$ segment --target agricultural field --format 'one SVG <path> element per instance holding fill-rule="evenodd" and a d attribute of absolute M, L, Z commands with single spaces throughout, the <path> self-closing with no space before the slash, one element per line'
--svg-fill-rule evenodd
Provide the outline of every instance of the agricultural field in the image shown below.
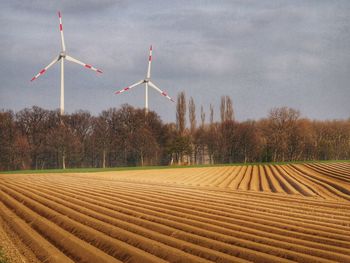
<path fill-rule="evenodd" d="M 250 165 L 194 168 L 117 171 L 91 173 L 0 174 L 0 245 L 7 256 L 14 262 L 350 262 L 350 162 L 345 162 L 273 165 Z"/>

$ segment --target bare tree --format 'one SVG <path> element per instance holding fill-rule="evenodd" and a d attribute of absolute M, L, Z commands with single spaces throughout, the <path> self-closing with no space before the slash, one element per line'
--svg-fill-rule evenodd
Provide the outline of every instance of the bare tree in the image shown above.
<path fill-rule="evenodd" d="M 177 105 L 176 118 L 177 129 L 180 135 L 184 135 L 184 133 L 186 125 L 186 101 L 185 94 L 186 93 L 182 92 L 178 95 L 177 101 Z"/>
<path fill-rule="evenodd" d="M 102 168 L 106 168 L 106 164 L 107 154 L 108 148 L 111 147 L 112 141 L 111 135 L 111 131 L 109 128 L 109 112 L 107 111 L 103 111 L 99 116 L 94 119 L 93 124 L 93 136 L 95 143 L 95 151 L 94 155 L 100 156 L 98 154 L 102 154 Z"/>
<path fill-rule="evenodd" d="M 204 110 L 202 104 L 201 107 L 201 127 L 204 127 L 205 123 L 205 116 L 206 118 Z"/>
<path fill-rule="evenodd" d="M 152 133 L 147 127 L 143 126 L 144 127 L 138 127 L 136 131 L 132 134 L 131 139 L 132 150 L 135 152 L 138 157 L 140 161 L 141 166 L 144 166 L 146 164 L 152 164 L 151 158 L 155 156 L 158 151 L 158 145 L 156 140 Z"/>
<path fill-rule="evenodd" d="M 189 107 L 189 113 L 190 127 L 190 131 L 192 135 L 195 131 L 196 127 L 196 114 L 195 103 L 192 96 L 191 98 L 190 96 L 189 104 L 188 109 Z"/>
<path fill-rule="evenodd" d="M 210 124 L 212 125 L 214 122 L 214 108 L 212 104 L 210 104 Z"/>
<path fill-rule="evenodd" d="M 88 150 L 87 147 L 87 143 L 90 139 L 90 136 L 92 132 L 92 118 L 90 113 L 89 112 L 81 110 L 69 115 L 66 119 L 66 124 L 70 128 L 71 132 L 78 141 L 80 148 L 78 149 L 79 153 L 80 154 L 76 154 L 76 159 L 78 168 L 79 167 L 85 167 L 88 165 L 87 164 L 83 162 L 86 160 Z"/>
<path fill-rule="evenodd" d="M 221 117 L 221 121 L 222 123 L 226 121 L 233 121 L 234 119 L 234 115 L 232 101 L 230 97 L 228 96 L 222 96 L 221 98 L 220 113 Z"/>
<path fill-rule="evenodd" d="M 49 142 L 46 137 L 51 130 L 56 128 L 59 124 L 59 116 L 56 111 L 56 114 L 52 114 L 48 111 L 36 106 L 31 107 L 33 108 L 26 108 L 20 111 L 16 114 L 17 126 L 21 134 L 26 136 L 29 144 L 30 152 L 30 158 L 32 162 L 31 167 L 37 169 L 44 168 L 47 162 L 47 155 L 45 151 Z M 49 119 L 50 114 L 56 116 Z"/>
<path fill-rule="evenodd" d="M 13 145 L 15 141 L 15 130 L 16 132 L 15 125 L 14 116 L 13 112 L 9 111 L 4 112 L 0 110 L 0 170 L 10 170 L 13 166 L 12 160 L 13 154 Z"/>
<path fill-rule="evenodd" d="M 234 119 L 234 115 L 232 101 L 230 97 L 228 96 L 225 97 L 226 101 L 225 117 L 226 119 L 224 120 L 229 121 L 233 121 Z"/>
<path fill-rule="evenodd" d="M 195 103 L 193 97 L 190 97 L 189 104 L 188 103 L 189 112 L 190 130 L 190 146 L 192 150 L 191 153 L 190 162 L 192 163 L 196 163 L 197 157 L 197 148 L 195 142 L 196 123 L 196 110 Z"/>
<path fill-rule="evenodd" d="M 220 114 L 222 124 L 224 121 L 225 123 L 226 117 L 226 101 L 225 96 L 222 96 L 221 99 L 220 110 Z"/>
<path fill-rule="evenodd" d="M 273 154 L 272 161 L 285 161 L 288 154 L 288 147 L 291 140 L 291 136 L 297 127 L 297 121 L 301 113 L 295 109 L 284 107 L 272 109 L 269 114 L 268 121 L 267 130 L 265 130 L 266 135 L 269 144 L 272 149 Z"/>
<path fill-rule="evenodd" d="M 247 121 L 239 124 L 236 131 L 237 137 L 237 143 L 238 157 L 233 161 L 238 162 L 254 162 L 261 161 L 262 151 L 263 145 L 263 141 L 255 122 L 253 121 Z"/>
<path fill-rule="evenodd" d="M 146 165 L 175 163 L 184 164 L 189 163 L 189 157 L 194 155 L 195 163 L 212 162 L 241 162 L 276 161 L 350 159 L 350 120 L 312 121 L 308 119 L 300 119 L 299 111 L 285 107 L 271 109 L 267 118 L 258 121 L 234 122 L 234 113 L 231 99 L 227 95 L 221 98 L 220 113 L 222 122 L 214 122 L 214 109 L 212 104 L 209 108 L 209 125 L 205 126 L 205 114 L 202 106 L 200 110 L 201 125 L 196 127 L 195 105 L 192 97 L 188 103 L 190 128 L 186 129 L 186 106 L 185 93 L 179 93 L 176 114 L 176 123 L 164 124 L 156 113 L 150 112 L 145 116 L 143 109 L 136 109 L 128 105 L 123 105 L 120 109 L 112 108 L 102 112 L 98 117 L 92 117 L 89 112 L 81 111 L 61 116 L 59 112 L 42 109 L 36 106 L 24 109 L 15 114 L 10 111 L 0 111 L 0 170 L 60 168 L 67 162 L 67 167 L 110 167 L 130 165 Z"/>

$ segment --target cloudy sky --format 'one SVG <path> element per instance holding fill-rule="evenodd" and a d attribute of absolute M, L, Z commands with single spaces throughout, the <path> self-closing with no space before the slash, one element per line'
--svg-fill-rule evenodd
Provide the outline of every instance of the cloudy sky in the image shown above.
<path fill-rule="evenodd" d="M 113 95 L 115 91 L 143 78 L 146 74 L 149 44 L 153 45 L 152 79 L 155 84 L 175 98 L 180 91 L 185 91 L 188 98 L 193 97 L 199 110 L 201 104 L 208 113 L 209 104 L 215 105 L 215 118 L 219 117 L 220 96 L 229 95 L 233 101 L 237 120 L 256 119 L 266 116 L 272 107 L 287 106 L 299 109 L 303 115 L 313 119 L 337 119 L 350 118 L 350 1 L 297 1 L 255 1 L 251 0 L 229 1 L 143 1 L 89 0 L 82 1 L 4 0 L 0 2 L 0 60 L 1 66 L 0 109 L 11 109 L 15 111 L 34 105 L 49 109 L 59 108 L 60 84 L 60 67 L 57 63 L 46 73 L 34 82 L 30 82 L 31 78 L 58 55 L 61 49 L 57 10 L 61 10 L 67 51 L 71 56 L 102 69 L 104 73 L 99 75 L 78 65 L 67 62 L 65 66 L 65 110 L 70 113 L 80 109 L 87 110 L 96 115 L 108 107 L 118 107 L 125 103 L 138 107 L 144 107 L 144 87 L 139 87 L 119 95 Z M 151 89 L 149 107 L 154 110 L 166 121 L 175 121 L 175 105 Z"/>

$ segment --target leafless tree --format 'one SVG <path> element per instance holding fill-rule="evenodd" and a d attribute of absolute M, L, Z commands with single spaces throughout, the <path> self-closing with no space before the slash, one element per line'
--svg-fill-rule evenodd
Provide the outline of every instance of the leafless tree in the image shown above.
<path fill-rule="evenodd" d="M 225 97 L 226 101 L 226 105 L 225 120 L 228 121 L 233 121 L 234 119 L 234 114 L 232 101 L 230 97 L 228 96 Z"/>
<path fill-rule="evenodd" d="M 287 157 L 288 153 L 288 145 L 290 141 L 291 137 L 293 133 L 297 127 L 297 122 L 300 116 L 300 112 L 294 109 L 285 107 L 279 108 L 273 108 L 269 114 L 267 126 L 265 132 L 269 145 L 272 150 L 273 154 L 272 161 L 285 161 Z"/>
<path fill-rule="evenodd" d="M 210 104 L 210 124 L 212 125 L 214 122 L 214 108 L 212 104 Z"/>
<path fill-rule="evenodd" d="M 233 121 L 234 119 L 233 107 L 231 98 L 228 96 L 222 96 L 221 98 L 220 111 L 221 121 L 222 123 L 226 121 Z"/>
<path fill-rule="evenodd" d="M 200 114 L 201 118 L 201 127 L 204 127 L 205 123 L 205 119 L 206 117 L 203 106 L 201 104 L 201 116 Z"/>
<path fill-rule="evenodd" d="M 285 107 L 271 109 L 266 119 L 240 122 L 234 120 L 234 113 L 231 99 L 227 96 L 222 97 L 220 111 L 221 122 L 214 122 L 214 108 L 210 104 L 209 111 L 210 125 L 205 125 L 205 114 L 202 106 L 200 114 L 202 124 L 196 127 L 195 116 L 195 107 L 193 98 L 188 102 L 190 127 L 186 130 L 186 104 L 185 95 L 182 91 L 178 97 L 176 116 L 176 123 L 164 124 L 156 113 L 150 111 L 146 116 L 143 109 L 137 109 L 125 104 L 120 109 L 112 108 L 104 111 L 96 117 L 85 111 L 81 111 L 60 116 L 59 111 L 46 110 L 35 106 L 21 110 L 15 114 L 10 111 L 0 111 L 0 170 L 60 168 L 66 162 L 68 167 L 108 167 L 132 165 L 150 165 L 175 163 L 182 164 L 187 163 L 190 156 L 196 156 L 195 163 L 203 163 L 208 160 L 212 163 L 275 161 L 350 159 L 350 120 L 313 121 L 306 118 L 301 119 L 299 111 Z"/>
<path fill-rule="evenodd" d="M 177 101 L 177 105 L 176 118 L 177 129 L 180 135 L 184 135 L 186 124 L 186 101 L 185 94 L 186 93 L 182 92 L 178 95 Z"/>
<path fill-rule="evenodd" d="M 225 123 L 226 117 L 226 98 L 227 97 L 223 96 L 221 98 L 220 111 L 220 115 L 222 124 L 224 121 Z"/>
<path fill-rule="evenodd" d="M 190 130 L 191 134 L 194 134 L 196 127 L 196 110 L 195 103 L 192 96 L 191 98 L 190 96 L 189 104 L 188 109 L 189 107 L 189 116 L 190 126 Z"/>

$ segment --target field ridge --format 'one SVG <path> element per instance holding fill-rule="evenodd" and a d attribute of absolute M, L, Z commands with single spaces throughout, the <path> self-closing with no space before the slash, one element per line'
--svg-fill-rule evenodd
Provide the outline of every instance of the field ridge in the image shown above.
<path fill-rule="evenodd" d="M 36 257 L 38 262 L 309 262 L 350 262 L 350 163 L 346 162 L 332 163 L 276 164 L 175 169 L 114 171 L 98 173 L 28 174 L 0 174 L 0 216 L 7 228 L 20 237 L 22 245 L 31 251 Z"/>

